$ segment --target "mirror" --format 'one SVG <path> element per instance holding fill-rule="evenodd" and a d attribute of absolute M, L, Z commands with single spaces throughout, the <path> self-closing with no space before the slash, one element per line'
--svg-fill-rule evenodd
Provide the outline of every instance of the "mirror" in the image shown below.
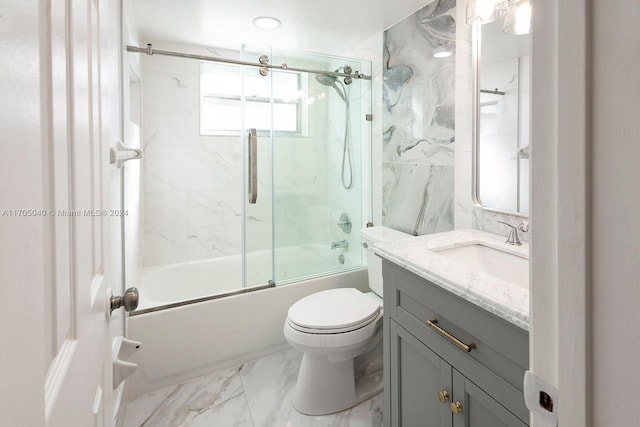
<path fill-rule="evenodd" d="M 473 54 L 474 73 L 473 144 L 474 172 L 473 195 L 475 203 L 484 209 L 521 216 L 529 216 L 529 193 L 530 111 L 529 107 L 530 91 L 530 35 L 507 35 L 503 30 L 503 20 L 499 20 L 483 25 L 473 24 L 474 45 Z"/>

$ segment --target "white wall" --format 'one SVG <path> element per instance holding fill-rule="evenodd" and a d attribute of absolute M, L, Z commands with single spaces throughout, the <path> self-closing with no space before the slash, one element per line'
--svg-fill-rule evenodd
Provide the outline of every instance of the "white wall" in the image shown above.
<path fill-rule="evenodd" d="M 558 67 L 557 60 L 558 44 L 556 26 L 556 0 L 538 0 L 533 10 L 532 31 L 532 93 L 539 96 L 532 96 L 532 143 L 531 162 L 532 166 L 531 179 L 537 184 L 532 187 L 531 213 L 532 235 L 531 253 L 530 320 L 530 369 L 534 374 L 553 386 L 558 386 L 559 339 L 558 278 L 558 159 L 558 127 Z M 531 415 L 532 426 L 548 426 L 539 415 Z M 583 419 L 576 411 L 576 426 Z M 584 402 L 579 402 L 571 408 L 577 409 L 583 406 Z M 578 363 L 575 357 L 567 363 Z M 562 414 L 563 408 L 559 406 L 558 411 Z M 572 390 L 568 389 L 566 394 L 570 395 Z M 585 349 L 575 349 L 579 352 Z"/>
<path fill-rule="evenodd" d="M 637 360 L 640 344 L 637 326 L 640 322 L 638 278 L 640 274 L 640 229 L 636 218 L 640 203 L 636 186 L 640 178 L 637 160 L 640 156 L 638 117 L 639 82 L 632 71 L 638 68 L 637 52 L 640 46 L 640 35 L 631 30 L 640 17 L 640 4 L 625 3 L 625 7 L 608 8 L 604 3 L 577 0 L 562 2 L 540 0 L 534 6 L 533 51 L 533 181 L 532 219 L 536 225 L 533 242 L 532 337 L 532 368 L 537 375 L 559 387 L 558 415 L 560 426 L 604 426 L 635 425 L 637 416 L 626 408 L 636 408 L 640 402 L 637 387 L 640 377 Z M 535 417 L 536 426 L 548 425 Z"/>
<path fill-rule="evenodd" d="M 640 210 L 640 168 L 638 164 L 640 157 L 640 80 L 637 72 L 640 68 L 640 33 L 636 30 L 640 16 L 640 2 L 623 2 L 615 7 L 597 1 L 591 3 L 593 16 L 591 60 L 592 86 L 591 96 L 592 118 L 591 223 L 592 312 L 589 319 L 592 329 L 593 354 L 592 359 L 593 426 L 619 426 L 637 424 L 637 416 L 626 409 L 640 407 L 640 394 L 637 387 L 640 382 L 640 370 L 638 355 L 640 351 L 640 224 L 637 217 Z"/>

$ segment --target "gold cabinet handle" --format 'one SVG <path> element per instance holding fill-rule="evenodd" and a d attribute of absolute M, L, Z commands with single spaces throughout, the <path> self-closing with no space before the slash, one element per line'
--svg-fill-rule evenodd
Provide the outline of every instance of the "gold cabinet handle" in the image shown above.
<path fill-rule="evenodd" d="M 466 352 L 471 352 L 471 350 L 476 349 L 476 344 L 472 343 L 468 345 L 437 325 L 438 322 L 436 318 L 432 320 L 427 320 L 427 325 L 443 336 L 449 340 L 457 346 Z"/>
<path fill-rule="evenodd" d="M 446 391 L 441 391 L 437 393 L 438 395 L 438 400 L 442 403 L 446 403 L 449 399 L 449 393 L 445 390 Z"/>
<path fill-rule="evenodd" d="M 451 412 L 452 410 L 453 414 L 458 415 L 462 413 L 463 412 L 463 408 L 461 403 L 459 402 L 453 402 L 450 404 Z"/>

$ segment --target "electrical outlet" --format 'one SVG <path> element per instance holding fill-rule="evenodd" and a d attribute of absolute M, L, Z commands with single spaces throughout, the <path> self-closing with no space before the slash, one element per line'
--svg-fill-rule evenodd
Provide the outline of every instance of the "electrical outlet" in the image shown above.
<path fill-rule="evenodd" d="M 553 412 L 553 400 L 550 396 L 549 394 L 544 391 L 540 391 L 539 394 L 539 402 L 540 406 L 550 412 Z"/>
<path fill-rule="evenodd" d="M 549 426 L 557 427 L 557 399 L 558 393 L 557 388 L 538 377 L 530 371 L 526 371 L 524 379 L 524 392 L 526 405 L 532 414 L 537 414 L 547 421 Z"/>

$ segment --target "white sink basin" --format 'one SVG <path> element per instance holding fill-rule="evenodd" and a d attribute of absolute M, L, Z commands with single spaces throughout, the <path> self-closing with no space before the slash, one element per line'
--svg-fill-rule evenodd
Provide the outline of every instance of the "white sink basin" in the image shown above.
<path fill-rule="evenodd" d="M 445 249 L 436 249 L 432 251 L 441 255 L 460 262 L 470 267 L 478 269 L 528 290 L 529 288 L 529 260 L 523 257 L 478 243 L 471 244 Z"/>

